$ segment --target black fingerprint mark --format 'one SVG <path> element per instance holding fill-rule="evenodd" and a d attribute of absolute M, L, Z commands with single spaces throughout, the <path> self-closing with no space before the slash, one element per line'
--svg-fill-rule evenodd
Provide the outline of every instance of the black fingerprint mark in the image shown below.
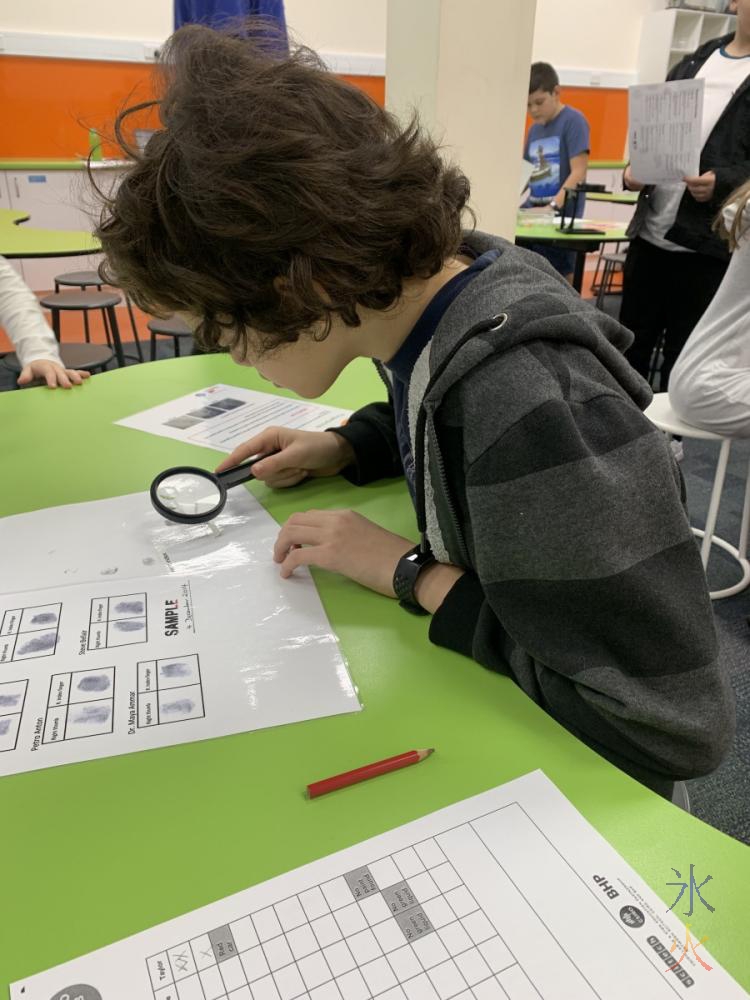
<path fill-rule="evenodd" d="M 0 736 L 5 736 L 10 730 L 12 719 L 10 718 L 0 718 Z"/>
<path fill-rule="evenodd" d="M 121 614 L 125 614 L 142 615 L 144 612 L 144 605 L 142 601 L 138 600 L 132 601 L 120 601 L 115 606 L 115 612 Z"/>
<path fill-rule="evenodd" d="M 53 612 L 41 612 L 34 615 L 31 620 L 32 624 L 47 625 L 57 624 L 57 615 Z"/>
<path fill-rule="evenodd" d="M 81 678 L 77 686 L 79 690 L 88 692 L 93 691 L 99 692 L 107 690 L 110 686 L 110 678 L 106 675 L 88 675 Z"/>
<path fill-rule="evenodd" d="M 0 694 L 0 707 L 12 707 L 17 706 L 20 700 L 20 694 L 6 695 Z"/>
<path fill-rule="evenodd" d="M 180 662 L 171 662 L 161 665 L 161 673 L 165 678 L 182 677 L 188 676 L 190 673 L 190 669 L 187 664 Z"/>
<path fill-rule="evenodd" d="M 188 714 L 194 709 L 195 705 L 193 701 L 189 699 L 179 699 L 178 701 L 166 703 L 161 706 L 161 711 L 166 714 Z"/>
<path fill-rule="evenodd" d="M 124 620 L 119 620 L 112 623 L 117 630 L 124 632 L 134 632 L 143 630 L 145 627 L 145 621 L 134 619 L 130 620 L 126 619 Z"/>
<path fill-rule="evenodd" d="M 78 714 L 74 717 L 73 721 L 77 723 L 96 724 L 104 723 L 108 721 L 110 717 L 111 709 L 110 705 L 87 705 L 82 708 Z"/>
<path fill-rule="evenodd" d="M 56 632 L 47 632 L 34 637 L 28 641 L 20 648 L 19 653 L 22 655 L 43 652 L 54 649 L 56 642 Z"/>

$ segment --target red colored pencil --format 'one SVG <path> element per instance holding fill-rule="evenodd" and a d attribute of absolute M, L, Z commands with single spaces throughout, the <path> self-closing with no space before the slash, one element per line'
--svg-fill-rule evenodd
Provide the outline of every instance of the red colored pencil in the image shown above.
<path fill-rule="evenodd" d="M 350 771 L 315 782 L 307 786 L 307 791 L 309 798 L 314 798 L 327 793 L 410 765 L 418 763 L 434 753 L 434 748 L 410 751 L 354 769 Z"/>

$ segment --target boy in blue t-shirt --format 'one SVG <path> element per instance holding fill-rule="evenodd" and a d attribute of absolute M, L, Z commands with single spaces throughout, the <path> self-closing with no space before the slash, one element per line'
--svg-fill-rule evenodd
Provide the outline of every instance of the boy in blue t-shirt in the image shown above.
<path fill-rule="evenodd" d="M 553 67 L 547 63 L 537 62 L 532 65 L 529 86 L 528 111 L 533 121 L 526 138 L 524 156 L 534 167 L 529 181 L 530 194 L 525 207 L 550 205 L 562 210 L 565 197 L 565 188 L 574 188 L 578 183 L 585 183 L 590 149 L 589 123 L 581 112 L 561 103 L 559 79 Z M 575 258 L 574 252 L 534 244 L 533 249 L 548 259 L 558 272 L 572 282 Z M 576 213 L 579 217 L 583 215 L 585 199 L 580 197 Z"/>

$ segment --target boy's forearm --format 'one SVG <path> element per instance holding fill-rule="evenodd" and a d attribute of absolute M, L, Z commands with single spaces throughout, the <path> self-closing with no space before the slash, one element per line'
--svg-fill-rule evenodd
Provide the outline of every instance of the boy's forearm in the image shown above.
<path fill-rule="evenodd" d="M 434 563 L 422 571 L 417 581 L 415 589 L 415 596 L 419 604 L 427 611 L 433 614 L 437 611 L 453 587 L 464 574 L 464 570 L 452 564 Z"/>

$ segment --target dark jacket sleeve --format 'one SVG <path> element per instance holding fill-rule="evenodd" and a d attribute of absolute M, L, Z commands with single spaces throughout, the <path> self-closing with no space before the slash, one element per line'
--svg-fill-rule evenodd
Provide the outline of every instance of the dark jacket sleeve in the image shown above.
<path fill-rule="evenodd" d="M 716 184 L 712 202 L 718 209 L 730 196 L 734 191 L 750 179 L 750 160 L 746 159 L 726 166 L 714 166 L 710 168 L 716 175 Z"/>
<path fill-rule="evenodd" d="M 342 475 L 355 485 L 363 485 L 379 479 L 404 475 L 398 444 L 393 407 L 389 401 L 370 404 L 355 412 L 344 426 L 328 429 L 343 437 L 351 444 L 355 453 L 355 462 L 342 471 Z"/>
<path fill-rule="evenodd" d="M 497 438 L 485 440 L 465 469 L 465 537 L 472 567 L 454 586 L 431 621 L 430 638 L 512 678 L 536 702 L 573 733 L 635 777 L 658 789 L 660 781 L 695 777 L 713 771 L 730 748 L 734 731 L 734 706 L 728 681 L 720 669 L 711 608 L 699 554 L 682 506 L 680 478 L 666 439 L 629 399 L 604 392 L 582 404 L 551 397 Z M 466 415 L 464 434 L 476 435 L 483 424 L 481 408 Z"/>

